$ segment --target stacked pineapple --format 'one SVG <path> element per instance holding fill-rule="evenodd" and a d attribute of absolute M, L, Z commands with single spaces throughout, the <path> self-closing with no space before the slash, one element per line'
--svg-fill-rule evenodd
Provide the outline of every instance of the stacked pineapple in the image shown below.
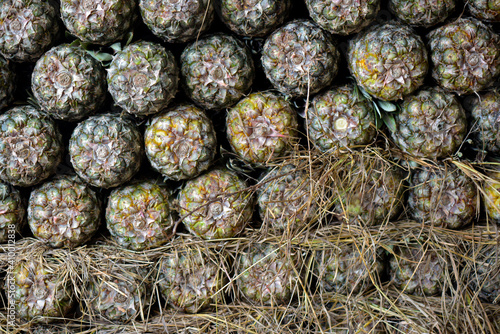
<path fill-rule="evenodd" d="M 53 323 L 74 333 L 96 328 L 104 334 L 124 325 L 123 332 L 146 332 L 173 326 L 184 332 L 263 332 L 278 327 L 278 332 L 375 333 L 485 332 L 498 326 L 493 315 L 500 300 L 500 259 L 495 230 L 500 220 L 500 164 L 494 161 L 500 150 L 500 94 L 496 86 L 500 73 L 500 6 L 494 1 L 380 0 L 217 0 L 4 0 L 0 5 L 0 196 L 0 275 L 5 277 L 5 310 L 15 304 L 15 319 L 0 318 L 10 330 L 41 331 L 40 323 Z M 472 323 L 452 317 L 462 304 L 468 302 L 467 315 L 483 319 Z M 410 302 L 423 306 L 420 316 L 440 318 L 427 324 L 407 307 Z"/>

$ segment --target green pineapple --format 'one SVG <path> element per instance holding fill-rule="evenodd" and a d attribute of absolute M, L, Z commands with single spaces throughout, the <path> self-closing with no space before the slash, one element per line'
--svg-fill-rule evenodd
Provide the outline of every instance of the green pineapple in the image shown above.
<path fill-rule="evenodd" d="M 408 294 L 431 296 L 440 294 L 446 289 L 445 285 L 449 283 L 446 278 L 448 265 L 448 258 L 441 251 L 429 248 L 420 244 L 414 243 L 401 246 L 397 246 L 393 256 L 390 260 L 390 273 L 394 286 Z"/>
<path fill-rule="evenodd" d="M 185 226 L 193 234 L 207 240 L 227 238 L 233 237 L 242 231 L 251 218 L 253 213 L 253 194 L 247 188 L 247 184 L 236 174 L 228 170 L 220 168 L 216 168 L 197 177 L 197 178 L 187 181 L 181 190 L 178 195 L 179 214 Z"/>
<path fill-rule="evenodd" d="M 397 23 L 389 22 L 384 24 L 374 25 L 359 34 L 349 42 L 348 51 L 348 61 L 349 69 L 359 85 L 374 97 L 386 101 L 393 101 L 401 99 L 405 96 L 412 93 L 422 85 L 426 76 L 428 69 L 427 50 L 421 38 L 413 32 L 410 27 Z"/>
<path fill-rule="evenodd" d="M 53 174 L 62 158 L 63 148 L 61 135 L 54 121 L 37 109 L 28 105 L 11 108 L 0 116 L 0 179 L 13 185 L 25 187 L 32 186 L 41 182 Z"/>
<path fill-rule="evenodd" d="M 478 19 L 483 21 L 496 22 L 500 22 L 500 1 L 496 0 L 469 0 L 467 2 L 468 8 L 471 14 Z"/>
<path fill-rule="evenodd" d="M 226 129 L 229 142 L 234 152 L 244 160 L 251 163 L 264 165 L 272 160 L 284 155 L 289 151 L 297 141 L 298 129 L 297 113 L 283 96 L 270 91 L 252 93 L 240 101 L 232 108 L 228 110 L 226 117 Z"/>
<path fill-rule="evenodd" d="M 214 159 L 217 147 L 216 133 L 211 121 L 202 110 L 192 104 L 181 104 L 169 109 L 165 112 L 150 119 L 147 124 L 144 137 L 146 155 L 153 168 L 169 179 L 177 180 L 192 179 L 209 168 Z"/>
<path fill-rule="evenodd" d="M 0 55 L 0 110 L 6 107 L 12 102 L 14 98 L 14 94 L 16 87 L 16 75 L 13 69 L 11 64 L 4 58 Z"/>
<path fill-rule="evenodd" d="M 262 37 L 267 35 L 278 27 L 283 24 L 287 17 L 291 7 L 291 0 L 222 0 L 218 2 L 219 6 L 217 7 L 219 16 L 226 26 L 234 32 L 240 35 L 252 37 Z"/>
<path fill-rule="evenodd" d="M 442 22 L 446 20 L 449 15 L 455 10 L 455 0 L 416 0 L 412 1 L 402 0 L 389 0 L 388 6 L 391 12 L 395 14 L 398 18 L 405 23 L 413 26 L 430 27 Z"/>
<path fill-rule="evenodd" d="M 154 114 L 166 108 L 169 103 L 173 100 L 177 92 L 179 72 L 175 59 L 172 53 L 159 44 L 145 41 L 138 41 L 127 46 L 122 50 L 117 52 L 107 70 L 107 79 L 109 91 L 115 103 L 129 113 L 136 115 L 142 116 Z"/>
<path fill-rule="evenodd" d="M 413 94 L 406 97 L 400 105 L 400 112 L 394 116 L 395 126 L 392 130 L 391 135 L 395 143 L 406 153 L 416 157 L 423 157 L 431 159 L 445 158 L 454 154 L 460 147 L 467 133 L 467 122 L 465 112 L 457 98 L 451 93 L 449 93 L 438 87 L 426 87 Z"/>
<path fill-rule="evenodd" d="M 129 183 L 113 190 L 109 196 L 106 211 L 106 217 L 107 227 L 115 241 L 122 247 L 138 251 L 146 249 L 160 246 L 169 240 L 171 231 L 174 224 L 170 198 L 171 194 L 165 186 L 150 180 Z"/>
<path fill-rule="evenodd" d="M 81 40 L 85 42 L 103 45 L 112 43 L 122 39 L 127 32 L 131 30 L 136 14 L 136 0 L 61 0 L 61 5 L 60 7 L 62 20 L 69 32 Z"/>
<path fill-rule="evenodd" d="M 307 115 L 308 138 L 323 152 L 338 153 L 339 150 L 362 145 L 367 145 L 375 139 L 377 133 L 375 125 L 375 112 L 372 102 L 365 98 L 357 88 L 353 85 L 344 85 L 346 86 L 335 87 L 317 95 L 313 98 L 312 103 Z"/>
<path fill-rule="evenodd" d="M 254 66 L 251 54 L 242 42 L 232 36 L 223 34 L 215 34 L 200 39 L 185 48 L 181 56 L 181 69 L 183 86 L 186 93 L 195 103 L 206 109 L 222 109 L 232 106 L 248 92 L 253 82 L 254 74 Z"/>
<path fill-rule="evenodd" d="M 469 94 L 481 91 L 494 83 L 494 79 L 500 74 L 500 37 L 488 26 L 476 19 L 470 18 L 460 18 L 455 21 L 433 30 L 427 35 L 431 59 L 433 67 L 432 76 L 439 85 L 448 91 L 460 94 Z"/>
<path fill-rule="evenodd" d="M 457 229 L 470 223 L 478 214 L 478 193 L 475 183 L 465 173 L 456 167 L 444 164 L 440 164 L 436 167 L 422 167 L 413 174 L 408 196 L 408 205 L 411 216 L 417 221 L 422 223 L 445 228 Z"/>
<path fill-rule="evenodd" d="M 28 205 L 28 223 L 34 236 L 54 247 L 67 247 L 72 248 L 81 245 L 90 239 L 97 230 L 100 224 L 101 216 L 101 203 L 96 193 L 85 184 L 82 180 L 75 176 L 56 176 L 56 177 L 44 183 L 40 186 L 34 189 L 31 193 Z"/>
<path fill-rule="evenodd" d="M 497 244 L 490 245 L 484 244 L 476 246 L 479 248 L 471 248 L 469 255 L 473 263 L 470 268 L 467 268 L 469 275 L 470 284 L 474 292 L 478 294 L 481 299 L 489 303 L 500 304 L 500 254 Z"/>
<path fill-rule="evenodd" d="M 376 249 L 374 245 L 357 245 L 345 243 L 339 243 L 332 246 L 315 252 L 313 269 L 315 276 L 318 280 L 320 292 L 334 292 L 350 296 L 365 292 L 369 289 L 373 287 L 374 283 L 379 285 L 381 281 L 381 276 L 385 267 L 381 249 Z"/>
<path fill-rule="evenodd" d="M 211 25 L 214 19 L 215 14 L 214 7 L 214 1 L 210 0 L 140 0 L 139 6 L 143 21 L 152 32 L 157 36 L 170 43 L 175 42 L 187 42 L 195 39 L 206 31 Z"/>
<path fill-rule="evenodd" d="M 72 164 L 77 174 L 88 183 L 93 186 L 105 188 L 115 187 L 128 181 L 136 174 L 140 167 L 143 154 L 142 136 L 135 124 L 127 119 L 115 114 L 103 114 L 91 117 L 78 124 L 71 136 L 69 143 L 69 152 Z"/>
<path fill-rule="evenodd" d="M 12 280 L 7 280 L 5 288 L 14 291 L 12 303 L 13 302 L 16 317 L 23 322 L 32 322 L 30 323 L 45 322 L 43 323 L 54 322 L 59 317 L 65 317 L 74 305 L 75 300 L 72 289 L 72 283 L 68 276 L 68 266 L 67 262 L 68 253 L 63 251 L 46 249 L 35 242 L 23 257 L 16 260 L 12 272 Z"/>
<path fill-rule="evenodd" d="M 281 168 L 275 168 L 264 174 L 259 183 L 259 187 L 257 193 L 257 201 L 260 216 L 264 224 L 277 231 L 299 230 L 303 228 L 318 214 L 319 205 L 315 200 L 312 195 L 313 180 L 311 180 L 307 171 L 303 169 L 298 169 L 293 165 L 286 165 Z"/>
<path fill-rule="evenodd" d="M 300 270 L 300 257 L 296 250 L 291 250 L 287 251 L 274 245 L 265 243 L 254 243 L 238 253 L 235 270 L 237 290 L 243 300 L 256 304 L 275 306 L 288 304 L 290 302 L 300 285 L 300 277 L 297 275 Z"/>
<path fill-rule="evenodd" d="M 496 154 L 500 153 L 500 132 L 497 130 L 500 125 L 500 93 L 497 89 L 468 97 L 468 107 L 470 108 L 471 122 L 471 133 L 476 147 L 489 153 Z"/>
<path fill-rule="evenodd" d="M 223 304 L 225 297 L 225 292 L 224 288 L 228 280 L 225 264 L 221 255 L 216 256 L 207 250 L 194 244 L 188 246 L 175 243 L 175 247 L 169 250 L 160 260 L 158 266 L 158 286 L 160 291 L 168 306 L 172 307 L 177 310 L 187 313 L 197 313 L 203 310 L 212 309 L 218 304 Z"/>
<path fill-rule="evenodd" d="M 380 0 L 347 0 L 339 1 L 311 0 L 305 0 L 306 4 L 311 17 L 319 26 L 333 34 L 346 35 L 357 33 L 369 25 L 375 20 L 380 9 Z"/>
<path fill-rule="evenodd" d="M 338 49 L 326 33 L 312 21 L 300 19 L 292 21 L 274 31 L 266 40 L 262 50 L 261 62 L 266 76 L 275 88 L 284 94 L 294 97 L 304 97 L 310 94 L 314 94 L 331 84 L 337 74 L 340 57 Z"/>
<path fill-rule="evenodd" d="M 10 185 L 0 181 L 0 243 L 6 243 L 10 240 L 14 239 L 16 233 L 20 232 L 26 221 L 26 207 L 25 202 L 20 193 L 19 190 Z"/>
<path fill-rule="evenodd" d="M 57 2 L 50 0 L 5 0 L 0 3 L 0 53 L 6 58 L 18 62 L 31 62 L 35 61 L 54 44 L 57 38 L 60 27 L 58 6 Z"/>
<path fill-rule="evenodd" d="M 68 121 L 78 121 L 97 111 L 105 101 L 106 93 L 105 72 L 99 62 L 92 57 L 81 47 L 68 44 L 61 44 L 49 50 L 38 60 L 32 73 L 31 86 L 34 95 L 41 108 L 53 118 Z"/>

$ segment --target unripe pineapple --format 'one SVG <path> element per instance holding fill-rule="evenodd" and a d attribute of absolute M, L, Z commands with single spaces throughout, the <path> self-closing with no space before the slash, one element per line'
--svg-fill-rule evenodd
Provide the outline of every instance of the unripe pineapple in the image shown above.
<path fill-rule="evenodd" d="M 390 272 L 393 284 L 399 289 L 408 294 L 431 296 L 440 294 L 445 288 L 448 264 L 448 258 L 440 251 L 428 248 L 420 244 L 415 243 L 396 247 L 394 255 L 390 260 Z"/>
<path fill-rule="evenodd" d="M 15 292 L 12 295 L 14 308 L 16 317 L 22 321 L 41 322 L 52 322 L 61 317 L 65 317 L 72 307 L 75 301 L 73 296 L 71 280 L 67 277 L 68 271 L 68 266 L 65 260 L 69 253 L 53 250 L 48 250 L 34 244 L 33 247 L 38 251 L 31 253 L 28 259 L 24 257 L 16 261 L 13 267 L 12 274 L 12 280 L 6 280 L 6 290 Z"/>
<path fill-rule="evenodd" d="M 261 37 L 265 36 L 284 23 L 291 6 L 291 0 L 220 0 L 217 8 L 220 17 L 227 27 L 239 35 L 255 37 Z"/>
<path fill-rule="evenodd" d="M 430 54 L 433 66 L 432 76 L 440 86 L 451 92 L 459 94 L 471 94 L 482 90 L 493 84 L 494 80 L 500 72 L 500 37 L 488 26 L 476 19 L 470 18 L 460 18 L 455 21 L 433 30 L 428 35 Z"/>
<path fill-rule="evenodd" d="M 373 26 L 358 35 L 349 42 L 348 53 L 348 61 L 349 69 L 359 85 L 371 95 L 381 100 L 390 101 L 398 100 L 413 92 L 422 85 L 428 70 L 427 50 L 421 38 L 413 32 L 410 27 L 397 23 L 390 22 Z"/>
<path fill-rule="evenodd" d="M 0 3 L 0 53 L 6 58 L 18 62 L 31 62 L 35 61 L 54 44 L 58 34 L 60 26 L 58 18 L 59 13 L 57 3 L 51 0 L 5 0 Z"/>
<path fill-rule="evenodd" d="M 498 22 L 500 21 L 500 2 L 497 0 L 468 0 L 467 2 L 468 8 L 471 14 L 475 17 L 483 21 Z"/>
<path fill-rule="evenodd" d="M 372 102 L 365 98 L 359 90 L 353 85 L 344 85 L 346 86 L 335 87 L 317 95 L 313 98 L 311 107 L 308 111 L 307 118 L 307 122 L 309 139 L 322 151 L 335 153 L 342 149 L 360 145 L 366 145 L 373 141 L 377 133 L 375 125 L 375 113 Z"/>
<path fill-rule="evenodd" d="M 285 155 L 292 147 L 296 143 L 298 132 L 297 114 L 290 104 L 283 96 L 269 91 L 253 93 L 239 102 L 227 112 L 226 121 L 226 129 L 228 138 L 233 151 L 241 157 L 245 161 L 256 164 L 265 164 L 278 157 Z"/>
<path fill-rule="evenodd" d="M 158 283 L 159 289 L 167 304 L 177 310 L 187 313 L 197 313 L 214 305 L 223 303 L 225 296 L 224 287 L 228 280 L 225 264 L 221 262 L 222 256 L 217 256 L 198 246 L 194 245 L 176 245 L 179 246 L 170 250 L 160 259 L 158 269 Z"/>
<path fill-rule="evenodd" d="M 338 293 L 347 295 L 363 293 L 369 289 L 375 284 L 380 284 L 380 277 L 384 269 L 384 263 L 382 253 L 382 249 L 376 249 L 374 245 L 357 245 L 344 243 L 336 245 L 332 248 L 316 251 L 314 258 L 314 273 L 318 280 L 320 291 L 325 291 Z"/>
<path fill-rule="evenodd" d="M 217 143 L 215 130 L 211 121 L 201 109 L 189 104 L 181 104 L 171 108 L 164 113 L 156 116 L 148 121 L 144 137 L 146 155 L 153 168 L 169 179 L 180 180 L 193 178 L 209 168 L 215 156 Z"/>
<path fill-rule="evenodd" d="M 142 136 L 138 129 L 131 121 L 114 114 L 104 114 L 93 116 L 78 124 L 71 136 L 69 144 L 69 152 L 72 164 L 77 174 L 88 183 L 93 186 L 105 188 L 115 187 L 128 181 L 134 176 L 139 169 L 143 153 Z"/>
<path fill-rule="evenodd" d="M 40 111 L 28 105 L 11 108 L 0 116 L 0 179 L 13 185 L 25 187 L 32 186 L 41 182 L 53 174 L 62 158 L 63 148 L 61 135 L 54 121 Z"/>
<path fill-rule="evenodd" d="M 0 181 L 0 243 L 7 243 L 8 240 L 14 240 L 16 233 L 20 232 L 26 220 L 26 209 L 25 202 L 21 196 L 20 191 L 10 185 Z"/>
<path fill-rule="evenodd" d="M 174 57 L 172 53 L 159 44 L 145 41 L 139 41 L 129 45 L 122 50 L 116 53 L 107 71 L 107 80 L 110 93 L 115 103 L 129 113 L 142 116 L 147 115 L 154 114 L 166 108 L 176 95 L 178 84 L 179 71 Z"/>
<path fill-rule="evenodd" d="M 195 39 L 209 28 L 213 21 L 215 14 L 213 0 L 140 0 L 139 5 L 143 21 L 154 34 L 167 42 L 186 42 Z"/>
<path fill-rule="evenodd" d="M 253 210 L 253 195 L 247 188 L 246 182 L 240 179 L 238 175 L 228 170 L 219 168 L 201 175 L 194 179 L 187 181 L 178 195 L 178 200 L 180 209 L 179 214 L 186 228 L 193 234 L 208 240 L 214 239 L 229 238 L 234 236 L 241 232 L 252 216 Z"/>
<path fill-rule="evenodd" d="M 254 243 L 238 253 L 235 272 L 237 289 L 242 299 L 255 304 L 276 306 L 286 304 L 290 302 L 294 294 L 299 288 L 300 257 L 296 250 L 286 250 L 271 244 L 263 243 Z"/>
<path fill-rule="evenodd" d="M 476 147 L 489 153 L 496 154 L 500 153 L 500 133 L 498 129 L 500 125 L 500 92 L 497 90 L 492 90 L 483 94 L 468 96 L 469 101 L 470 113 L 472 117 L 471 122 L 471 133 Z"/>
<path fill-rule="evenodd" d="M 61 0 L 61 17 L 68 31 L 84 42 L 93 43 L 103 45 L 111 43 L 120 40 L 131 29 L 136 13 L 136 0 Z"/>
<path fill-rule="evenodd" d="M 82 180 L 75 176 L 57 176 L 54 178 L 44 183 L 32 191 L 28 205 L 28 222 L 31 230 L 34 236 L 54 247 L 67 247 L 72 248 L 82 244 L 89 240 L 94 234 L 100 225 L 101 203 L 96 193 L 85 184 Z"/>
<path fill-rule="evenodd" d="M 315 200 L 312 193 L 313 181 L 310 179 L 307 171 L 303 169 L 298 169 L 293 165 L 286 165 L 285 167 L 273 169 L 265 174 L 259 182 L 260 186 L 257 193 L 257 200 L 260 216 L 264 224 L 269 224 L 269 227 L 278 231 L 298 230 L 307 225 L 310 221 L 318 212 L 318 204 Z"/>
<path fill-rule="evenodd" d="M 312 21 L 300 19 L 292 21 L 276 30 L 267 38 L 262 50 L 262 55 L 261 59 L 264 72 L 275 88 L 284 94 L 294 97 L 302 97 L 316 93 L 330 84 L 337 74 L 340 54 L 337 48 L 326 33 Z"/>
<path fill-rule="evenodd" d="M 145 180 L 147 181 L 136 182 L 114 189 L 109 196 L 106 211 L 106 217 L 107 227 L 115 241 L 122 247 L 138 251 L 159 246 L 163 244 L 169 239 L 172 227 L 174 222 L 172 216 L 170 201 L 170 193 L 166 187 L 153 181 Z"/>
<path fill-rule="evenodd" d="M 15 73 L 12 68 L 12 67 L 6 59 L 0 56 L 0 110 L 9 105 L 13 101 L 14 97 L 14 92 L 16 88 L 16 77 Z"/>
<path fill-rule="evenodd" d="M 484 206 L 487 216 L 490 219 L 494 222 L 498 224 L 500 223 L 500 166 L 497 164 L 490 164 L 485 166 L 486 172 L 488 178 L 485 180 L 482 193 Z"/>
<path fill-rule="evenodd" d="M 337 0 L 333 1 L 315 0 L 305 0 L 311 18 L 320 26 L 333 34 L 347 35 L 357 33 L 372 23 L 375 19 L 380 9 L 380 0 Z"/>
<path fill-rule="evenodd" d="M 478 213 L 478 192 L 474 183 L 464 172 L 455 167 L 444 164 L 440 164 L 437 168 L 431 167 L 422 167 L 413 174 L 409 191 L 408 200 L 409 211 L 411 216 L 416 220 L 421 223 L 439 227 L 456 229 L 468 224 L 475 218 Z"/>
<path fill-rule="evenodd" d="M 430 27 L 444 21 L 452 13 L 455 8 L 455 0 L 415 0 L 411 1 L 403 0 L 389 0 L 389 4 L 388 4 L 390 11 L 396 15 L 399 19 L 407 24 L 414 26 Z"/>
<path fill-rule="evenodd" d="M 69 121 L 78 121 L 97 111 L 102 105 L 106 97 L 105 73 L 100 63 L 91 56 L 81 47 L 68 44 L 61 44 L 49 50 L 38 60 L 32 73 L 31 86 L 34 95 L 41 108 L 54 118 Z"/>
<path fill-rule="evenodd" d="M 407 96 L 400 105 L 400 112 L 395 115 L 395 127 L 391 133 L 393 139 L 398 146 L 405 152 L 416 157 L 423 157 L 433 159 L 445 158 L 452 155 L 458 150 L 464 139 L 467 133 L 467 122 L 465 112 L 460 103 L 454 94 L 449 93 L 438 87 L 428 87 L 420 90 L 414 94 Z"/>
<path fill-rule="evenodd" d="M 498 304 L 500 301 L 500 253 L 497 245 L 483 245 L 478 245 L 479 249 L 471 249 L 470 254 L 468 254 L 473 262 L 472 268 L 467 268 L 469 271 L 469 279 L 474 292 L 478 293 L 480 298 L 489 303 L 494 303 Z"/>
<path fill-rule="evenodd" d="M 184 89 L 189 97 L 196 103 L 206 109 L 220 109 L 232 106 L 246 94 L 252 85 L 254 74 L 254 66 L 250 52 L 241 41 L 229 35 L 215 34 L 198 40 L 185 48 L 181 56 L 181 70 Z"/>

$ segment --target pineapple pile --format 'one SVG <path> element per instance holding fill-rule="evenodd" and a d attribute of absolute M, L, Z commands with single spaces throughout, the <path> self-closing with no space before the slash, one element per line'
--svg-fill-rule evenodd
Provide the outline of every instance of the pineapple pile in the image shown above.
<path fill-rule="evenodd" d="M 4 0 L 0 2 L 0 300 L 0 332 L 17 333 L 405 333 L 500 333 L 500 0 Z"/>

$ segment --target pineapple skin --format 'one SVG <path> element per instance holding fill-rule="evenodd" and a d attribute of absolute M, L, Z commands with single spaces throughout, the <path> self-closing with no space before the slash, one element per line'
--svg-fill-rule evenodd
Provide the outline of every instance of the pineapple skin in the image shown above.
<path fill-rule="evenodd" d="M 471 96 L 472 101 L 470 113 L 472 117 L 471 120 L 471 133 L 476 147 L 489 153 L 496 154 L 500 153 L 500 132 L 497 130 L 500 125 L 500 93 L 497 89 L 485 92 L 476 96 Z"/>
<path fill-rule="evenodd" d="M 388 6 L 390 11 L 396 15 L 403 22 L 412 26 L 416 26 L 428 28 L 446 20 L 448 16 L 452 13 L 455 8 L 455 0 L 419 0 L 415 1 L 395 0 L 389 0 Z"/>
<path fill-rule="evenodd" d="M 8 240 L 13 238 L 10 231 L 14 230 L 14 231 L 19 233 L 25 224 L 26 220 L 26 204 L 18 189 L 4 182 L 0 181 L 0 243 L 7 243 Z"/>
<path fill-rule="evenodd" d="M 203 110 L 191 104 L 183 103 L 169 109 L 165 112 L 152 118 L 148 121 L 144 137 L 146 155 L 152 167 L 166 178 L 174 180 L 181 180 L 192 179 L 208 169 L 214 160 L 217 149 L 216 133 L 212 123 Z"/>
<path fill-rule="evenodd" d="M 100 63 L 89 55 L 83 48 L 66 44 L 62 44 L 52 48 L 44 54 L 37 62 L 32 74 L 31 87 L 34 95 L 41 108 L 53 118 L 68 121 L 78 121 L 97 111 L 104 103 L 106 96 L 105 72 Z"/>

